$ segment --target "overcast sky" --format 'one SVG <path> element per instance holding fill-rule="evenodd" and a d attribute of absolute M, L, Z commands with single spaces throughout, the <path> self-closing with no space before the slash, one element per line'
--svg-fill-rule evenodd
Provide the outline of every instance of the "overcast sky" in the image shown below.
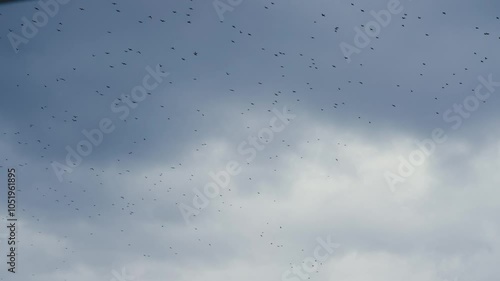
<path fill-rule="evenodd" d="M 108 281 L 325 280 L 338 281 L 496 281 L 500 275 L 500 131 L 498 126 L 500 98 L 499 44 L 500 6 L 498 1 L 433 0 L 288 0 L 213 0 L 82 1 L 16 1 L 0 4 L 0 179 L 1 185 L 0 280 L 67 281 Z M 15 168 L 17 176 L 18 255 L 15 275 L 6 270 L 7 168 Z M 323 244 L 336 245 L 331 253 Z M 315 255 L 321 246 L 322 261 Z M 207 194 L 209 188 L 216 188 L 216 194 Z"/>

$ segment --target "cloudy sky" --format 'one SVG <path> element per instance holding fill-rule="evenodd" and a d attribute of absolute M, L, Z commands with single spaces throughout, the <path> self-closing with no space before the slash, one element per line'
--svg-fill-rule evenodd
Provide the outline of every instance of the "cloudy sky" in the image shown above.
<path fill-rule="evenodd" d="M 275 0 L 141 0 L 41 1 L 12 1 L 0 4 L 0 137 L 0 219 L 0 280 L 67 281 L 101 280 L 106 281 L 324 280 L 339 281 L 495 281 L 500 275 L 500 131 L 498 126 L 500 98 L 499 44 L 500 4 L 493 0 L 350 0 L 279 1 Z M 11 167 L 17 171 L 17 257 L 15 274 L 7 271 L 7 171 Z"/>

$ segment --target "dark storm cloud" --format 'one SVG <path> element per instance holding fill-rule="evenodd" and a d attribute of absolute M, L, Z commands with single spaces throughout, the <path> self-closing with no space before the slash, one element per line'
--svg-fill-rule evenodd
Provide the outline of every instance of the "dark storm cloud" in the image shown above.
<path fill-rule="evenodd" d="M 3 90 L 0 107 L 2 167 L 16 166 L 21 178 L 22 238 L 20 280 L 111 280 L 113 271 L 127 265 L 145 280 L 219 280 L 228 276 L 248 280 L 275 280 L 294 263 L 300 263 L 315 246 L 316 238 L 332 234 L 343 249 L 322 265 L 316 279 L 366 280 L 363 272 L 370 272 L 372 280 L 400 280 L 404 275 L 432 281 L 443 280 L 441 272 L 465 280 L 489 280 L 499 272 L 492 260 L 498 258 L 498 228 L 496 190 L 499 146 L 498 139 L 498 90 L 454 131 L 442 115 L 471 95 L 481 76 L 500 81 L 497 46 L 498 5 L 497 1 L 400 1 L 404 9 L 348 64 L 339 46 L 343 42 L 353 44 L 355 29 L 373 20 L 370 12 L 386 8 L 389 1 L 299 1 L 279 2 L 245 0 L 225 14 L 221 23 L 212 1 L 135 1 L 68 1 L 16 53 L 7 34 L 23 35 L 23 16 L 30 20 L 41 8 L 36 1 L 0 5 L 0 81 Z M 392 195 L 382 174 L 397 167 L 398 154 L 406 156 L 415 148 L 411 141 L 430 137 L 433 128 L 445 128 L 449 139 Z M 194 198 L 193 188 L 201 188 L 210 182 L 209 171 L 218 171 L 233 159 L 242 164 L 242 173 L 195 220 L 195 227 L 186 226 L 178 207 Z M 102 142 L 60 183 L 51 166 L 54 160 L 65 165 L 66 145 L 76 149 L 79 142 L 86 139 L 81 130 L 97 129 L 102 118 L 110 118 L 116 130 L 103 136 Z M 286 107 L 298 117 L 251 161 L 237 151 L 238 145 L 268 125 L 272 109 Z M 142 83 L 147 68 L 159 66 L 170 74 L 123 120 L 110 107 Z M 405 265 L 394 266 L 400 259 Z"/>

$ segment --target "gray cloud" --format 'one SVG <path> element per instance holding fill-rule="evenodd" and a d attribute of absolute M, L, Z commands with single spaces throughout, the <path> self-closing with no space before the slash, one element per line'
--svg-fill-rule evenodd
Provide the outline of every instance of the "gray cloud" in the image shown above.
<path fill-rule="evenodd" d="M 500 35 L 496 32 L 498 3 L 494 1 L 400 1 L 405 8 L 348 64 L 338 45 L 342 42 L 353 43 L 354 29 L 374 19 L 369 12 L 384 9 L 389 1 L 292 1 L 280 3 L 266 0 L 244 1 L 220 21 L 211 1 L 154 1 L 137 2 L 69 1 L 16 54 L 9 41 L 9 31 L 22 36 L 22 16 L 30 19 L 40 6 L 37 2 L 16 3 L 0 6 L 0 80 L 3 90 L 0 114 L 1 179 L 6 182 L 6 168 L 15 167 L 19 178 L 19 241 L 18 272 L 13 275 L 0 267 L 0 280 L 111 280 L 124 267 L 139 280 L 279 280 L 292 265 L 298 265 L 315 250 L 317 238 L 330 236 L 342 246 L 310 276 L 317 280 L 494 280 L 500 272 L 495 263 L 499 258 L 498 176 L 500 145 L 496 124 L 499 100 L 496 91 L 454 131 L 442 115 L 472 94 L 480 75 L 500 82 L 495 45 Z M 212 180 L 208 173 L 222 170 L 231 159 L 240 162 L 243 171 L 187 226 L 178 207 L 194 199 L 193 188 L 201 188 Z M 449 138 L 392 193 L 383 173 L 398 169 L 400 155 L 406 157 L 416 149 L 415 141 L 429 138 L 433 129 L 444 128 Z M 101 118 L 110 118 L 116 128 L 60 183 L 51 166 L 52 161 L 65 162 L 67 144 L 76 149 L 77 143 L 85 138 L 81 131 L 98 128 Z M 161 65 L 170 75 L 122 121 L 109 106 L 142 82 L 147 66 Z M 250 161 L 237 150 L 239 144 L 269 125 L 272 109 L 287 106 L 297 117 Z M 0 254 L 4 255 L 6 242 L 1 241 Z"/>

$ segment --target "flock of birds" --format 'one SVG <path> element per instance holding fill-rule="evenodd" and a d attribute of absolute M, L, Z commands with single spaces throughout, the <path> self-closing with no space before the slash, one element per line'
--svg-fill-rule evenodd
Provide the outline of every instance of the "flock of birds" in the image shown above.
<path fill-rule="evenodd" d="M 138 33 L 146 33 L 175 23 L 175 29 L 184 30 L 209 16 L 218 21 L 212 5 L 193 0 L 181 1 L 163 17 L 131 11 L 120 1 L 99 1 L 109 20 L 99 23 L 99 40 L 88 43 L 87 53 L 78 53 L 78 63 L 64 70 L 44 73 L 11 73 L 13 78 L 2 82 L 7 94 L 18 103 L 36 95 L 15 113 L 2 106 L 11 115 L 27 113 L 31 118 L 16 121 L 16 127 L 6 126 L 0 129 L 1 141 L 12 147 L 12 155 L 23 155 L 15 158 L 5 157 L 0 162 L 1 169 L 13 166 L 21 171 L 42 167 L 44 171 L 35 173 L 44 181 L 21 187 L 20 216 L 29 221 L 42 238 L 46 231 L 43 225 L 49 219 L 42 208 L 56 210 L 63 219 L 81 220 L 90 225 L 112 220 L 119 224 L 109 230 L 115 233 L 80 233 L 88 243 L 119 237 L 115 242 L 107 241 L 115 246 L 141 251 L 144 259 L 154 258 L 154 246 L 147 246 L 126 234 L 133 231 L 135 221 L 151 215 L 150 207 L 172 202 L 171 206 L 161 208 L 181 220 L 177 205 L 190 202 L 193 195 L 191 190 L 206 179 L 207 172 L 198 168 L 188 172 L 184 161 L 188 155 L 208 155 L 213 147 L 206 135 L 208 126 L 224 126 L 207 105 L 207 96 L 214 92 L 234 102 L 234 106 L 223 119 L 249 118 L 270 113 L 272 109 L 290 105 L 291 111 L 309 110 L 321 116 L 339 116 L 376 131 L 379 119 L 354 107 L 364 95 L 377 95 L 371 90 L 374 82 L 358 78 L 370 62 L 366 57 L 376 57 L 378 49 L 375 42 L 349 65 L 345 62 L 336 45 L 328 47 L 337 59 L 325 60 L 321 52 L 305 47 L 299 52 L 282 44 L 280 48 L 262 34 L 270 32 L 257 28 L 259 15 L 254 15 L 255 22 L 238 21 L 238 12 L 245 13 L 243 5 L 226 14 L 226 20 L 217 23 L 222 33 L 223 42 L 219 44 L 231 52 L 251 48 L 250 52 L 256 61 L 267 63 L 257 67 L 270 72 L 273 76 L 241 75 L 246 62 L 226 61 L 222 63 L 210 61 L 211 51 L 200 45 L 195 46 L 183 42 L 186 38 L 170 38 L 167 33 L 158 45 L 167 58 L 159 65 L 164 72 L 172 72 L 166 84 L 148 94 L 153 103 L 145 102 L 122 123 L 116 123 L 120 144 L 94 148 L 96 152 L 87 158 L 74 174 L 67 174 L 63 183 L 57 183 L 51 164 L 56 160 L 62 162 L 65 143 L 55 142 L 69 132 L 77 134 L 77 138 L 68 138 L 70 143 L 82 136 L 78 132 L 95 124 L 91 104 L 123 103 L 119 83 L 130 78 L 128 68 L 143 68 L 142 60 L 163 56 L 141 46 L 112 44 L 114 36 L 134 37 Z M 326 10 L 297 20 L 311 35 L 296 39 L 299 45 L 310 46 L 321 40 L 321 36 L 336 38 L 337 43 L 351 39 L 338 34 L 351 34 L 352 27 L 335 20 L 334 13 Z M 432 96 L 422 95 L 430 103 L 449 96 L 441 94 L 449 88 L 470 92 L 470 79 L 478 76 L 469 69 L 492 62 L 487 53 L 477 50 L 467 55 L 471 64 L 442 75 L 446 81 L 435 87 Z M 216 65 L 222 71 L 209 77 L 217 82 L 217 88 L 199 94 L 200 98 L 185 92 L 178 95 L 190 96 L 180 110 L 157 98 L 166 92 L 207 80 L 204 76 L 206 69 L 197 66 L 204 63 Z M 157 130 L 164 130 L 186 146 L 173 147 L 172 158 L 164 161 L 165 170 L 146 174 L 136 171 L 138 162 L 156 158 L 154 152 L 142 153 L 159 144 L 164 137 Z M 430 18 L 446 23 L 451 11 L 431 11 L 416 15 L 409 7 L 391 23 L 401 29 L 423 24 Z M 63 242 L 76 232 L 61 229 L 59 244 L 65 254 L 56 270 L 64 268 L 81 253 Z M 12 8 L 20 2 L 0 6 L 1 41 L 8 42 L 6 33 L 19 31 L 21 27 L 18 20 L 6 20 L 7 14 L 2 8 Z M 44 27 L 56 33 L 51 37 L 58 42 L 65 42 L 65 34 L 71 34 L 75 23 L 64 22 L 57 16 L 53 19 L 56 23 Z M 282 248 L 288 246 L 267 237 L 267 232 L 281 231 L 285 236 L 285 226 L 268 223 L 254 233 L 271 247 Z M 402 97 L 419 94 L 419 85 L 404 81 L 394 81 L 387 89 L 399 92 Z M 435 75 L 427 58 L 417 57 L 414 67 L 420 69 L 415 78 L 424 83 Z M 94 12 L 86 1 L 76 1 L 63 8 L 80 14 L 80 18 L 92 21 Z M 276 1 L 258 1 L 260 13 L 272 15 L 288 4 Z M 217 206 L 211 206 L 216 214 L 244 208 L 226 200 L 223 193 Z M 350 146 L 342 140 L 326 140 L 311 136 L 304 142 L 310 146 L 328 142 L 335 144 L 347 152 Z M 135 194 L 125 194 L 109 180 L 114 178 L 117 183 L 130 181 L 140 183 Z M 296 141 L 279 137 L 274 145 L 300 155 Z M 360 0 L 345 5 L 351 14 L 367 14 L 369 10 Z M 390 112 L 407 109 L 409 105 L 390 100 L 378 110 Z M 135 27 L 124 31 L 110 23 L 126 12 L 128 25 Z M 204 251 L 217 251 L 218 243 L 198 237 L 197 241 Z M 84 84 L 94 90 L 77 96 L 64 97 L 65 93 Z M 156 226 L 156 231 L 167 234 L 178 223 L 166 220 Z M 470 26 L 489 43 L 490 37 L 499 36 L 478 26 Z M 414 34 L 423 45 L 426 38 L 432 37 L 434 30 L 423 29 L 422 34 Z M 279 157 L 272 148 L 258 156 L 271 161 Z M 242 125 L 248 135 L 260 127 L 249 120 Z M 169 245 L 165 248 L 175 257 L 184 251 L 179 245 Z M 29 45 L 21 45 L 19 53 L 7 55 L 19 58 L 29 54 Z M 253 96 L 245 91 L 243 84 L 251 85 L 263 93 Z M 149 135 L 137 135 L 131 128 L 149 127 L 159 127 L 152 131 L 140 130 Z M 185 64 L 182 78 L 169 66 L 173 64 L 181 66 Z M 328 90 L 317 79 L 335 80 Z M 34 241 L 22 241 L 23 248 L 39 247 Z M 425 109 L 424 114 L 441 115 L 438 109 Z M 333 157 L 331 166 L 342 165 L 341 157 Z M 107 158 L 101 164 L 92 158 L 102 154 Z M 98 197 L 102 189 L 114 190 L 104 197 Z M 169 94 L 161 100 L 177 100 L 176 94 Z M 391 32 L 387 31 L 376 39 L 382 42 Z M 323 95 L 325 101 L 318 104 L 311 101 Z M 28 181 L 30 174 L 20 172 L 23 181 Z M 204 226 L 196 225 L 191 230 L 194 234 Z M 69 104 L 60 104 L 55 97 L 60 97 Z M 250 186 L 258 175 L 247 178 Z M 344 71 L 354 74 L 345 76 L 335 75 Z M 264 190 L 256 189 L 255 193 L 261 196 Z M 186 126 L 185 132 L 178 128 L 179 124 Z M 499 17 L 492 17 L 496 24 L 500 23 Z M 30 2 L 31 6 L 38 10 L 36 2 Z M 110 45 L 102 45 L 109 36 Z M 277 166 L 275 172 L 278 176 L 281 170 Z M 193 91 L 203 91 L 193 85 Z M 42 32 L 36 39 L 43 40 Z M 36 207 L 27 204 L 29 199 Z M 184 183 L 176 182 L 183 177 Z M 367 22 L 360 20 L 360 26 Z"/>

